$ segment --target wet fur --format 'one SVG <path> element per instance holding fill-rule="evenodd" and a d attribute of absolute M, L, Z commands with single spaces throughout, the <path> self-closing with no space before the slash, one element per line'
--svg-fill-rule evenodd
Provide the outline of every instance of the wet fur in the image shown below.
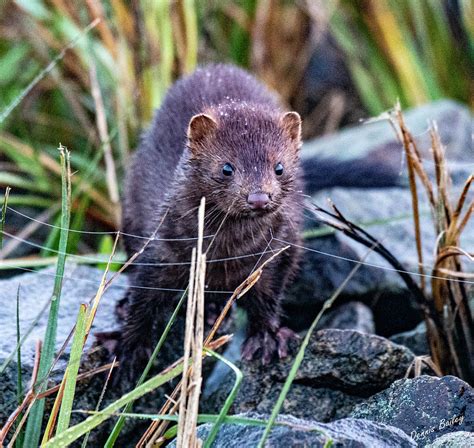
<path fill-rule="evenodd" d="M 179 81 L 170 89 L 132 160 L 125 187 L 123 229 L 128 234 L 150 236 L 159 226 L 158 239 L 190 238 L 197 235 L 197 209 L 202 196 L 206 197 L 205 235 L 215 234 L 222 223 L 219 232 L 208 252 L 208 260 L 225 258 L 261 252 L 268 248 L 277 249 L 283 246 L 271 236 L 299 245 L 303 211 L 302 178 L 298 154 L 301 139 L 292 115 L 286 117 L 274 95 L 245 71 L 226 65 L 215 65 L 199 69 L 190 76 Z M 292 247 L 267 267 L 258 283 L 239 303 L 248 312 L 247 340 L 243 347 L 243 355 L 248 359 L 259 356 L 267 363 L 275 354 L 285 356 L 286 341 L 294 336 L 290 330 L 281 327 L 281 296 L 296 271 L 300 254 L 298 249 Z M 144 289 L 129 289 L 128 294 L 127 319 L 122 331 L 119 354 L 124 362 L 133 368 L 147 358 L 177 302 L 176 293 Z M 250 274 L 261 257 L 256 256 L 207 264 L 207 290 L 232 291 Z M 185 289 L 188 281 L 189 265 L 177 266 L 133 266 L 131 283 L 144 287 Z M 189 263 L 195 241 L 153 241 L 138 259 L 139 263 Z M 253 191 L 271 192 L 271 204 L 265 214 L 251 212 L 246 201 L 247 195 Z M 207 293 L 206 298 L 207 308 L 215 313 L 223 306 L 229 295 Z M 144 240 L 125 236 L 126 250 L 130 256 L 142 247 Z M 235 168 L 235 175 L 229 178 L 222 175 L 222 165 L 230 162 Z M 284 165 L 283 176 L 275 176 L 274 167 L 279 161 Z M 207 118 L 199 118 L 189 124 L 195 114 L 206 114 Z M 205 241 L 205 251 L 212 239 L 208 237 Z"/>

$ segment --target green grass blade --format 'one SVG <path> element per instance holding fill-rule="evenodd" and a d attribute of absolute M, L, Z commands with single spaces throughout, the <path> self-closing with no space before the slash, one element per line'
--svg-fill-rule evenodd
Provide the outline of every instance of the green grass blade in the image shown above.
<path fill-rule="evenodd" d="M 209 353 L 216 358 L 222 362 L 223 362 L 234 371 L 235 375 L 235 380 L 234 385 L 231 390 L 213 426 L 211 431 L 208 436 L 203 446 L 205 448 L 211 448 L 212 444 L 214 441 L 219 431 L 220 427 L 224 421 L 226 417 L 233 402 L 234 402 L 242 381 L 243 377 L 241 370 L 237 368 L 234 364 L 230 362 L 225 358 L 217 353 L 208 349 L 204 350 Z"/>
<path fill-rule="evenodd" d="M 86 310 L 87 308 L 85 304 L 81 304 L 76 324 L 75 332 L 71 350 L 70 357 L 66 372 L 67 373 L 64 394 L 58 418 L 56 433 L 58 434 L 66 430 L 69 426 L 76 386 L 76 381 L 83 349 L 85 338 L 86 324 Z"/>
<path fill-rule="evenodd" d="M 111 417 L 122 408 L 129 403 L 134 401 L 166 383 L 181 374 L 183 370 L 183 363 L 181 362 L 166 373 L 162 374 L 158 374 L 111 404 L 102 411 L 100 411 L 78 424 L 57 435 L 46 444 L 44 448 L 62 448 L 68 445 L 95 428 L 103 422 Z"/>
<path fill-rule="evenodd" d="M 71 192 L 70 177 L 69 151 L 60 145 L 60 152 L 62 176 L 62 211 L 61 230 L 57 268 L 46 332 L 38 373 L 41 383 L 37 388 L 38 392 L 44 390 L 48 374 L 54 358 L 60 298 L 64 273 L 70 215 L 70 196 Z M 44 411 L 45 399 L 37 401 L 33 406 L 30 413 L 27 424 L 25 438 L 25 446 L 30 447 L 38 446 L 40 438 Z"/>
<path fill-rule="evenodd" d="M 7 172 L 0 172 L 0 185 L 7 185 L 18 188 L 33 192 L 50 193 L 47 187 L 43 185 L 28 179 L 25 175 L 18 175 Z"/>
<path fill-rule="evenodd" d="M 17 291 L 16 310 L 16 319 L 17 341 L 17 402 L 19 407 L 22 402 L 24 397 L 23 388 L 22 369 L 21 354 L 21 346 L 20 341 L 21 341 L 20 318 L 20 308 L 19 304 L 20 300 L 20 284 Z M 15 448 L 21 448 L 23 445 L 24 435 L 24 431 L 22 429 L 15 442 Z M 23 414 L 22 413 L 18 415 L 17 421 L 20 422 Z"/>
<path fill-rule="evenodd" d="M 37 208 L 47 208 L 54 205 L 55 201 L 49 198 L 33 195 L 10 195 L 9 198 L 9 204 L 15 206 L 21 205 L 25 206 L 29 206 Z"/>
<path fill-rule="evenodd" d="M 23 100 L 41 80 L 51 72 L 54 68 L 64 57 L 67 51 L 75 46 L 82 37 L 88 33 L 98 24 L 99 20 L 95 20 L 86 27 L 82 31 L 76 38 L 65 47 L 62 50 L 44 69 L 40 71 L 36 77 L 25 88 L 0 114 L 0 123 L 1 125 L 10 114 Z"/>
<path fill-rule="evenodd" d="M 5 193 L 1 211 L 0 224 L 0 249 L 2 248 L 3 244 L 3 234 L 6 217 L 7 207 L 9 196 L 10 191 L 10 187 L 7 187 Z"/>
<path fill-rule="evenodd" d="M 273 409 L 269 420 L 258 446 L 259 448 L 263 448 L 278 415 L 281 409 L 295 377 L 304 357 L 306 349 L 309 343 L 310 338 L 314 330 L 325 311 L 331 307 L 334 302 L 346 286 L 352 277 L 353 277 L 363 264 L 359 262 L 351 271 L 346 278 L 327 301 L 324 304 L 321 310 L 313 321 L 306 334 L 296 356 L 291 368 L 288 376 L 280 393 L 276 403 Z M 328 438 L 328 442 L 332 439 L 323 432 L 321 433 Z M 371 250 L 365 255 L 367 256 L 371 251 Z"/>
<path fill-rule="evenodd" d="M 182 295 L 160 338 L 146 366 L 137 383 L 136 388 L 143 384 L 165 340 L 175 320 L 187 294 L 187 289 Z M 115 425 L 104 446 L 106 448 L 112 448 L 114 445 L 122 429 L 125 422 L 125 416 L 121 415 Z M 129 413 L 133 406 L 133 401 L 127 404 L 122 413 Z"/>

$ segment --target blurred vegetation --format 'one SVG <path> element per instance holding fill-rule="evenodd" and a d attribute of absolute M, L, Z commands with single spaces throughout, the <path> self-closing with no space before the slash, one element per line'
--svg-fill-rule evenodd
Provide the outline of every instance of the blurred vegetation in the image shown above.
<path fill-rule="evenodd" d="M 472 78 L 474 35 L 474 8 L 470 0 L 309 0 L 300 2 L 280 0 L 175 1 L 163 0 L 85 0 L 77 3 L 60 0 L 12 0 L 0 3 L 0 187 L 12 186 L 8 205 L 34 208 L 37 218 L 60 225 L 61 172 L 56 150 L 60 143 L 71 149 L 72 184 L 71 229 L 118 229 L 120 220 L 119 190 L 129 154 L 136 145 L 140 131 L 149 121 L 171 83 L 178 77 L 193 70 L 198 62 L 221 61 L 233 62 L 248 68 L 282 95 L 282 100 L 305 115 L 306 137 L 334 130 L 365 115 L 377 114 L 391 107 L 398 97 L 404 108 L 442 97 L 450 97 L 472 105 Z M 79 238 L 80 234 L 71 234 L 67 251 L 95 252 L 109 245 L 103 237 Z M 333 77 L 348 75 L 346 80 L 336 85 L 322 83 L 322 88 L 316 92 L 308 80 L 318 76 L 318 68 L 314 69 L 315 54 Z M 48 248 L 57 248 L 60 230 L 52 228 L 41 242 Z M 39 226 L 32 226 L 22 237 L 27 238 L 39 230 Z M 331 61 L 325 59 L 327 45 L 331 48 Z M 91 30 L 85 28 L 97 19 L 101 20 Z M 44 76 L 30 84 L 46 66 Z M 46 249 L 41 252 L 43 256 L 53 255 Z"/>
<path fill-rule="evenodd" d="M 365 106 L 370 113 L 376 114 L 392 106 L 398 97 L 403 107 L 413 106 L 443 97 L 450 97 L 474 106 L 473 92 L 474 48 L 474 3 L 469 0 L 452 1 L 430 0 L 361 0 L 343 0 L 331 20 L 331 29 L 338 42 L 345 52 L 352 75 Z"/>

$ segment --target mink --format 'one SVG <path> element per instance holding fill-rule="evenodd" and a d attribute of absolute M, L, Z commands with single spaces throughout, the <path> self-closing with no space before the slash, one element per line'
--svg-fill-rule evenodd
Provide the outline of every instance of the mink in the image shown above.
<path fill-rule="evenodd" d="M 267 363 L 274 357 L 286 357 L 289 340 L 297 337 L 291 329 L 282 326 L 281 297 L 296 272 L 300 256 L 301 232 L 303 217 L 303 181 L 299 158 L 301 143 L 301 118 L 296 112 L 285 112 L 275 95 L 249 73 L 232 65 L 219 64 L 206 66 L 179 80 L 170 88 L 132 159 L 125 182 L 123 208 L 123 227 L 126 251 L 130 256 L 141 249 L 146 240 L 135 236 L 148 237 L 157 231 L 155 239 L 149 243 L 133 267 L 130 283 L 140 286 L 128 289 L 126 318 L 123 326 L 119 351 L 131 367 L 148 357 L 176 305 L 179 294 L 174 291 L 187 288 L 192 248 L 196 246 L 197 226 L 197 212 L 202 196 L 206 201 L 204 249 L 207 253 L 206 292 L 205 296 L 207 319 L 220 310 L 233 290 L 264 260 L 270 257 L 272 253 L 290 243 L 290 247 L 266 266 L 260 279 L 239 302 L 248 315 L 247 335 L 242 347 L 242 357 L 247 360 L 258 358 Z"/>

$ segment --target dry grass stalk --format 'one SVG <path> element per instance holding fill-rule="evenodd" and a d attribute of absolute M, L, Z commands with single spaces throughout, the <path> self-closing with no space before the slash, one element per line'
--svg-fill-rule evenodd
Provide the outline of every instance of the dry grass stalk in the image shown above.
<path fill-rule="evenodd" d="M 406 154 L 408 174 L 410 189 L 412 197 L 412 202 L 414 221 L 416 245 L 418 258 L 421 283 L 421 288 L 424 294 L 426 292 L 426 288 L 423 265 L 423 257 L 421 239 L 420 221 L 417 186 L 415 176 L 415 172 L 420 172 L 421 157 L 415 143 L 407 129 L 401 112 L 400 104 L 398 102 L 395 107 L 395 112 L 402 139 L 403 146 Z"/>
<path fill-rule="evenodd" d="M 102 96 L 99 83 L 97 77 L 97 72 L 94 60 L 91 57 L 90 64 L 90 71 L 91 93 L 94 100 L 96 113 L 96 122 L 100 138 L 104 153 L 104 159 L 106 171 L 106 181 L 109 195 L 114 211 L 114 218 L 118 228 L 120 225 L 120 218 L 121 214 L 120 209 L 120 202 L 118 184 L 116 173 L 115 163 L 109 136 L 105 107 Z"/>
<path fill-rule="evenodd" d="M 222 338 L 214 339 L 217 332 L 235 302 L 246 294 L 255 284 L 261 276 L 264 268 L 284 251 L 291 246 L 285 246 L 266 260 L 251 274 L 236 288 L 219 315 L 209 333 L 204 341 L 204 347 L 212 349 L 213 345 Z M 140 440 L 137 444 L 137 447 L 142 447 L 151 448 L 164 441 L 163 436 L 170 422 L 162 421 L 153 421 L 145 432 Z M 173 414 L 178 408 L 180 400 L 178 395 L 181 388 L 181 382 L 176 387 L 160 410 L 159 414 L 163 415 L 168 414 Z"/>
<path fill-rule="evenodd" d="M 309 15 L 301 8 L 280 0 L 262 0 L 256 3 L 255 17 L 251 25 L 251 63 L 253 71 L 267 84 L 278 90 L 282 98 L 288 103 L 297 91 L 306 68 L 314 45 L 310 36 L 311 31 Z"/>
<path fill-rule="evenodd" d="M 111 372 L 114 368 L 118 367 L 119 363 L 115 360 L 112 362 L 79 374 L 78 374 L 77 378 L 77 382 L 90 378 L 95 375 L 107 371 Z M 59 390 L 62 384 L 60 383 L 39 394 L 37 398 L 40 399 L 45 398 L 51 395 Z"/>
<path fill-rule="evenodd" d="M 202 252 L 204 229 L 205 198 L 202 198 L 199 209 L 198 228 L 198 241 L 197 248 L 193 249 L 190 275 L 184 347 L 184 356 L 183 377 L 181 383 L 177 445 L 178 448 L 192 448 L 200 446 L 200 442 L 196 438 L 197 421 L 202 378 L 203 337 L 204 333 L 204 297 L 206 262 L 206 254 Z M 192 352 L 192 369 L 189 368 L 189 357 Z"/>
<path fill-rule="evenodd" d="M 471 200 L 463 217 L 462 215 L 474 177 L 469 176 L 454 207 L 450 200 L 450 178 L 447 168 L 447 161 L 436 124 L 430 125 L 431 149 L 435 166 L 435 174 L 436 188 L 434 188 L 425 168 L 413 137 L 406 126 L 399 105 L 395 109 L 395 118 L 391 122 L 401 133 L 403 146 L 406 153 L 410 185 L 413 202 L 417 248 L 420 264 L 420 273 L 422 272 L 421 235 L 418 208 L 418 196 L 415 175 L 420 180 L 425 189 L 432 212 L 437 239 L 435 264 L 432 271 L 431 288 L 432 299 L 424 290 L 425 302 L 434 304 L 435 320 L 425 315 L 431 354 L 434 363 L 443 374 L 454 374 L 471 383 L 474 379 L 474 326 L 469 303 L 466 284 L 456 279 L 465 277 L 459 257 L 469 255 L 459 247 L 461 234 L 472 215 L 474 204 Z"/>

